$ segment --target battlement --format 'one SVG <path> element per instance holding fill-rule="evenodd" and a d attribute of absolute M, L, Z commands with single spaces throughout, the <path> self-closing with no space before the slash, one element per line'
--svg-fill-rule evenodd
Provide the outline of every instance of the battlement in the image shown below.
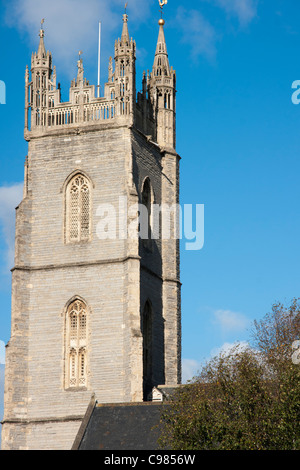
<path fill-rule="evenodd" d="M 27 111 L 28 115 L 27 124 L 25 127 L 25 138 L 29 138 L 37 134 L 46 133 L 58 128 L 74 127 L 104 123 L 115 121 L 118 117 L 122 117 L 129 114 L 130 109 L 129 106 L 123 106 L 123 101 L 119 102 L 115 99 L 115 93 L 114 88 L 108 87 L 104 97 L 95 97 L 95 85 L 90 86 L 86 80 L 81 86 L 77 87 L 73 82 L 72 86 L 71 84 L 69 102 L 60 102 L 60 90 L 53 87 L 45 93 L 44 106 L 39 107 L 29 101 Z"/>
<path fill-rule="evenodd" d="M 115 41 L 115 48 L 114 61 L 110 57 L 108 71 L 108 79 L 103 91 L 103 96 L 99 97 L 99 92 L 94 85 L 90 85 L 84 75 L 83 62 L 80 51 L 77 66 L 77 77 L 72 80 L 69 92 L 69 101 L 62 103 L 60 86 L 56 79 L 56 68 L 52 66 L 52 54 L 44 48 L 44 29 L 40 29 L 40 40 L 38 51 L 32 54 L 30 71 L 26 67 L 25 82 L 25 130 L 24 135 L 26 140 L 43 135 L 47 135 L 68 128 L 77 130 L 91 128 L 109 124 L 133 126 L 163 147 L 175 148 L 176 74 L 169 63 L 163 27 L 165 22 L 159 22 L 160 27 L 154 62 L 151 73 L 144 74 L 142 83 L 143 89 L 141 93 L 136 94 L 136 43 L 128 34 L 128 17 L 126 13 L 123 17 L 123 28 L 121 37 Z"/>
<path fill-rule="evenodd" d="M 69 101 L 62 103 L 60 85 L 56 86 L 56 69 L 51 70 L 51 55 L 47 54 L 48 61 L 37 61 L 37 54 L 33 55 L 31 71 L 31 81 L 29 81 L 29 72 L 27 68 L 25 77 L 26 85 L 25 124 L 25 136 L 27 140 L 32 137 L 50 132 L 57 128 L 74 127 L 104 123 L 115 120 L 119 117 L 127 116 L 133 113 L 132 104 L 124 91 L 128 91 L 128 78 L 124 77 L 121 83 L 115 79 L 110 61 L 109 76 L 109 82 L 105 85 L 103 97 L 95 97 L 95 86 L 90 84 L 84 76 L 83 63 L 81 57 L 77 63 L 78 71 L 77 78 L 72 80 L 69 92 Z"/>

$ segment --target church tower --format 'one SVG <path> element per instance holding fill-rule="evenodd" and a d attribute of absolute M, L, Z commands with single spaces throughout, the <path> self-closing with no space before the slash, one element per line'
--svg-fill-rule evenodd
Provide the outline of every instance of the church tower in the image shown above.
<path fill-rule="evenodd" d="M 176 99 L 176 74 L 169 64 L 164 31 L 164 20 L 159 20 L 159 33 L 152 72 L 143 75 L 141 92 L 136 95 L 136 43 L 128 36 L 128 14 L 124 14 L 121 38 L 115 42 L 114 58 L 109 60 L 108 79 L 102 96 L 96 96 L 95 89 L 85 78 L 81 54 L 77 64 L 77 76 L 71 82 L 68 102 L 62 102 L 51 53 L 45 50 L 43 26 L 41 27 L 38 51 L 32 55 L 30 72 L 26 67 L 25 82 L 25 138 L 28 143 L 28 155 L 25 163 L 24 196 L 16 211 L 16 235 L 15 264 L 12 270 L 12 304 L 11 337 L 6 348 L 5 405 L 2 433 L 2 449 L 70 449 L 93 394 L 99 403 L 135 403 L 151 400 L 151 393 L 154 386 L 179 384 L 181 380 L 181 333 L 179 247 L 176 212 L 179 201 L 179 157 L 176 151 L 175 109 Z M 169 222 L 169 237 L 161 228 Z"/>

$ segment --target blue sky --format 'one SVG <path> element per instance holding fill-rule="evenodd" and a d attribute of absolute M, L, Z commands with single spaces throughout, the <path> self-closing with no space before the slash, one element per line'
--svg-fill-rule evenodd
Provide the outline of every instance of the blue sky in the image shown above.
<path fill-rule="evenodd" d="M 248 341 L 252 320 L 262 318 L 276 301 L 288 302 L 299 295 L 300 184 L 300 107 L 292 103 L 292 83 L 300 78 L 300 32 L 299 27 L 300 3 L 293 0 L 201 0 L 183 3 L 170 0 L 165 9 L 165 31 L 170 61 L 177 72 L 177 150 L 181 157 L 181 204 L 205 204 L 205 244 L 201 251 L 186 251 L 183 242 L 181 254 L 183 352 L 184 378 L 193 375 L 203 361 L 217 351 L 237 341 Z M 24 77 L 26 64 L 30 64 L 31 52 L 37 49 L 40 20 L 45 17 L 45 47 L 51 50 L 62 90 L 63 99 L 67 101 L 70 82 L 75 76 L 78 51 L 82 49 L 86 78 L 96 85 L 97 78 L 97 45 L 98 21 L 102 21 L 101 75 L 103 84 L 107 78 L 108 57 L 113 54 L 114 41 L 121 33 L 124 1 L 80 0 L 13 0 L 6 2 L 2 0 L 0 12 L 0 79 L 6 83 L 6 105 L 0 105 L 1 138 L 0 207 L 0 292 L 2 303 L 0 318 L 0 363 L 3 362 L 3 346 L 10 338 L 10 270 L 12 266 L 14 209 L 21 199 L 24 161 L 28 147 L 23 138 L 24 118 Z M 137 90 L 141 89 L 142 72 L 152 67 L 158 31 L 159 8 L 157 0 L 129 0 L 128 5 L 129 31 L 137 43 Z"/>

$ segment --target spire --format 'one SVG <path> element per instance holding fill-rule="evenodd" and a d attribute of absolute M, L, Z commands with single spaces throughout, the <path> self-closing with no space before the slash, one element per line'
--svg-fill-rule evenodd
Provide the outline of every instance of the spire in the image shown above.
<path fill-rule="evenodd" d="M 50 76 L 52 72 L 52 56 L 50 52 L 46 50 L 44 42 L 44 38 L 45 34 L 43 27 L 44 19 L 42 19 L 40 28 L 39 33 L 40 40 L 37 52 L 32 53 L 31 64 L 31 68 L 34 69 L 32 68 L 38 69 L 43 69 L 43 71 L 47 71 L 47 76 L 51 77 Z M 38 72 L 40 73 L 42 71 L 41 70 Z"/>
<path fill-rule="evenodd" d="M 166 43 L 164 31 L 165 20 L 161 17 L 158 22 L 159 26 L 159 31 L 153 67 L 149 82 L 149 94 L 153 111 L 154 109 L 153 117 L 156 124 L 156 140 L 158 144 L 166 148 L 170 148 L 175 149 L 176 141 L 176 72 L 170 67 Z M 167 0 L 163 0 L 159 2 L 161 7 L 161 14 L 163 14 L 163 6 L 167 4 Z"/>
<path fill-rule="evenodd" d="M 44 19 L 42 19 L 41 22 L 41 26 L 39 34 L 40 40 L 40 41 L 37 54 L 39 58 L 43 58 L 46 57 L 46 51 L 44 43 L 44 31 L 43 27 Z"/>
<path fill-rule="evenodd" d="M 156 50 L 156 55 L 160 54 L 164 54 L 167 55 L 167 49 L 164 31 L 164 26 L 165 22 L 164 19 L 161 18 L 158 23 L 160 27 L 159 32 Z"/>
<path fill-rule="evenodd" d="M 124 44 L 129 44 L 130 41 L 128 29 L 128 15 L 125 13 L 123 16 L 123 27 L 121 39 L 121 43 Z"/>
<path fill-rule="evenodd" d="M 38 49 L 37 55 L 39 58 L 43 58 L 46 57 L 46 51 L 44 43 L 44 30 L 42 29 L 41 28 L 39 33 L 40 39 L 40 41 Z"/>
<path fill-rule="evenodd" d="M 155 76 L 167 75 L 171 74 L 170 73 L 170 68 L 165 37 L 164 31 L 164 27 L 165 21 L 161 18 L 158 23 L 159 25 L 159 32 L 154 61 L 153 68 Z"/>

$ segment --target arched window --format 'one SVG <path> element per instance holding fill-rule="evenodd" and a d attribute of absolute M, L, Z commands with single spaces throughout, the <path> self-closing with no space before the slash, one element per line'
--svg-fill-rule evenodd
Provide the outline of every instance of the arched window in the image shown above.
<path fill-rule="evenodd" d="M 45 88 L 46 88 L 46 82 L 47 84 L 46 77 L 46 72 L 43 72 L 42 75 L 42 87 Z"/>
<path fill-rule="evenodd" d="M 40 86 L 40 75 L 39 71 L 36 75 L 36 88 L 39 88 Z"/>
<path fill-rule="evenodd" d="M 151 221 L 152 199 L 152 195 L 150 179 L 146 178 L 143 185 L 142 194 L 142 204 L 144 208 L 141 213 L 141 225 L 140 232 L 144 247 L 151 248 Z"/>
<path fill-rule="evenodd" d="M 86 370 L 87 362 L 87 309 L 86 304 L 81 300 L 77 299 L 69 305 L 67 310 L 66 327 L 66 388 L 72 388 L 85 387 L 87 383 L 87 374 Z"/>
<path fill-rule="evenodd" d="M 148 396 L 152 389 L 153 385 L 152 381 L 152 377 L 153 357 L 153 320 L 152 307 L 150 301 L 148 300 L 145 305 L 142 315 L 142 321 L 141 321 L 143 341 L 143 397 L 144 401 L 147 401 Z"/>
<path fill-rule="evenodd" d="M 91 189 L 90 184 L 87 178 L 80 174 L 76 174 L 68 184 L 66 190 L 66 242 L 74 242 L 87 241 L 90 239 L 91 231 Z"/>
<path fill-rule="evenodd" d="M 121 60 L 120 69 L 120 76 L 123 77 L 124 77 L 125 73 L 125 67 L 124 60 Z"/>

